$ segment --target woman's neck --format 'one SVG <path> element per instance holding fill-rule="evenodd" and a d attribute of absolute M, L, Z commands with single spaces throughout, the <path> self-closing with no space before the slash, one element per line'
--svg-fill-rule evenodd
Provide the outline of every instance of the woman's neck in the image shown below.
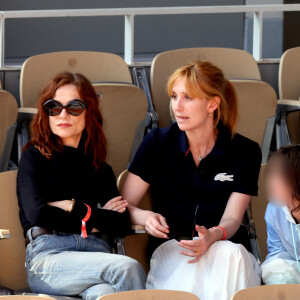
<path fill-rule="evenodd" d="M 62 138 L 62 143 L 63 141 L 64 146 L 66 146 L 74 148 L 78 148 L 82 134 L 80 134 L 78 135 L 66 138 Z"/>
<path fill-rule="evenodd" d="M 216 138 L 217 140 L 217 135 L 215 131 L 214 130 L 213 126 L 209 126 L 211 127 L 190 131 L 186 131 L 187 138 L 189 143 L 189 148 L 193 157 L 193 159 L 197 167 L 198 167 L 200 163 L 212 150 L 215 144 Z"/>
<path fill-rule="evenodd" d="M 211 127 L 190 131 L 186 131 L 186 133 L 189 144 L 191 150 L 201 151 L 205 152 L 209 148 L 215 143 L 217 136 L 217 135 L 213 127 L 211 125 Z"/>

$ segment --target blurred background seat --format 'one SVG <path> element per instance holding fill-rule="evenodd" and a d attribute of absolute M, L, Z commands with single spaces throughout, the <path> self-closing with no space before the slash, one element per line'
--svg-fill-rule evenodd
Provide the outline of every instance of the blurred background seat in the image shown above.
<path fill-rule="evenodd" d="M 237 292 L 232 298 L 232 300 L 254 300 L 252 299 L 259 300 L 277 300 L 282 299 L 291 300 L 295 300 L 299 299 L 300 291 L 300 284 L 281 284 L 279 285 L 268 285 L 255 287 L 242 290 Z"/>
<path fill-rule="evenodd" d="M 0 173 L 0 202 L 1 208 L 0 212 L 1 228 L 9 229 L 11 234 L 11 238 L 0 241 L 0 286 L 13 290 L 18 290 L 29 289 L 26 283 L 25 264 L 25 241 L 22 228 L 19 219 L 19 212 L 18 201 L 16 193 L 16 183 L 17 171 L 6 172 Z"/>
<path fill-rule="evenodd" d="M 0 89 L 0 172 L 7 171 L 9 167 L 10 163 L 11 151 L 12 151 L 14 136 L 16 128 L 16 124 L 18 112 L 18 106 L 16 101 L 14 97 L 8 92 Z"/>
<path fill-rule="evenodd" d="M 276 133 L 277 149 L 284 145 L 291 144 L 300 144 L 300 46 L 295 48 L 292 48 L 284 52 L 280 60 L 278 84 L 279 88 L 279 97 L 277 113 L 276 128 Z"/>

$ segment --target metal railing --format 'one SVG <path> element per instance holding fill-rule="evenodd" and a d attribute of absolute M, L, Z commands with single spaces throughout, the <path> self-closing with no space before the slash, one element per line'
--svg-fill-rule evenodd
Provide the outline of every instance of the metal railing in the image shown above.
<path fill-rule="evenodd" d="M 277 12 L 300 11 L 300 4 L 281 4 L 277 5 L 256 5 L 204 6 L 176 7 L 160 7 L 138 8 L 122 8 L 100 9 L 74 9 L 52 10 L 2 11 L 0 13 L 0 69 L 4 69 L 5 47 L 5 20 L 10 19 L 35 18 L 77 17 L 108 16 L 124 16 L 124 29 L 125 33 L 124 42 L 124 58 L 127 63 L 131 65 L 134 64 L 134 17 L 144 15 L 165 15 L 188 14 L 214 14 L 218 13 L 222 14 L 233 13 L 253 13 L 254 18 L 253 27 L 253 50 L 252 54 L 257 61 L 261 61 L 262 59 L 263 22 L 263 14 L 267 12 Z"/>

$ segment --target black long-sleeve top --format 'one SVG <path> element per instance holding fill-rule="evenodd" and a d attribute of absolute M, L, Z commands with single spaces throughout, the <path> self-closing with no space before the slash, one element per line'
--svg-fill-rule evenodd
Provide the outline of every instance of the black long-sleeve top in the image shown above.
<path fill-rule="evenodd" d="M 104 164 L 96 171 L 92 164 L 92 158 L 90 154 L 84 155 L 84 136 L 80 142 L 78 148 L 74 148 L 65 146 L 63 152 L 50 160 L 43 156 L 37 148 L 32 146 L 23 152 L 20 162 L 17 180 L 17 191 L 19 207 L 19 214 L 21 223 L 24 230 L 24 235 L 26 235 L 27 230 L 34 226 L 38 226 L 50 230 L 56 230 L 62 232 L 81 234 L 81 221 L 87 213 L 87 207 L 84 203 L 90 205 L 92 210 L 91 218 L 87 223 L 87 231 L 90 232 L 95 226 L 101 233 L 118 236 L 126 235 L 128 233 L 130 226 L 129 214 L 127 210 L 123 213 L 97 208 L 98 202 L 102 206 L 109 200 L 120 195 L 116 185 L 115 177 L 111 167 L 107 164 Z M 47 205 L 48 202 L 74 199 L 76 200 L 73 210 L 69 213 L 59 208 Z"/>

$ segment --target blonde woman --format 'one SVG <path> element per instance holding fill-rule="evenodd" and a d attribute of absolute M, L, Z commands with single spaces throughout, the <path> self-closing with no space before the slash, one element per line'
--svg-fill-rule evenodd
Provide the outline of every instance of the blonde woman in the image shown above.
<path fill-rule="evenodd" d="M 258 266 L 252 254 L 248 252 L 250 248 L 246 230 L 241 225 L 243 216 L 249 204 L 251 195 L 257 195 L 257 183 L 261 160 L 261 152 L 258 144 L 236 133 L 236 127 L 238 119 L 238 100 L 232 84 L 224 78 L 222 71 L 211 63 L 198 61 L 178 69 L 171 75 L 167 87 L 176 121 L 171 127 L 153 130 L 147 136 L 140 147 L 129 169 L 130 173 L 123 188 L 123 197 L 129 201 L 129 210 L 132 223 L 144 225 L 150 236 L 149 253 L 151 260 L 151 267 L 147 281 L 147 288 L 181 290 L 193 292 L 202 300 L 228 300 L 238 290 L 260 284 L 261 280 L 258 274 Z M 142 197 L 150 186 L 153 199 L 154 212 L 142 210 L 137 207 Z"/>

